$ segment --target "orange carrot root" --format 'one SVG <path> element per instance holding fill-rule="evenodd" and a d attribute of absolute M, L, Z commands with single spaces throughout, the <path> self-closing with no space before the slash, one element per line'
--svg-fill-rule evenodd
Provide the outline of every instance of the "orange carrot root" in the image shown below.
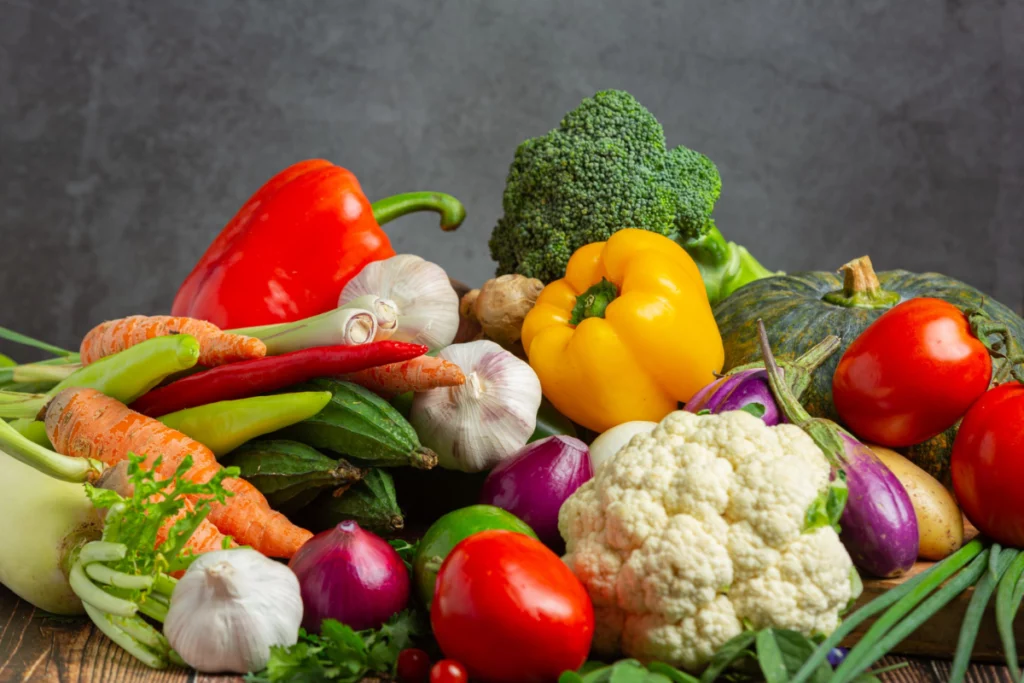
<path fill-rule="evenodd" d="M 266 356 L 266 345 L 257 338 L 224 332 L 211 323 L 184 317 L 135 315 L 102 323 L 86 334 L 80 346 L 81 363 L 87 364 L 121 351 L 150 338 L 175 334 L 190 334 L 199 341 L 200 349 L 199 364 L 208 367 Z"/>
<path fill-rule="evenodd" d="M 443 359 L 427 356 L 421 356 L 407 361 L 380 366 L 345 375 L 341 379 L 355 383 L 386 398 L 390 398 L 406 392 L 420 392 L 435 388 L 461 385 L 465 383 L 465 377 L 458 365 Z"/>
<path fill-rule="evenodd" d="M 191 455 L 194 463 L 186 475 L 193 482 L 208 482 L 220 468 L 212 452 L 204 445 L 148 417 L 131 410 L 123 404 L 92 389 L 70 388 L 62 391 L 53 398 L 45 412 L 45 422 L 47 433 L 55 449 L 64 455 L 95 458 L 111 467 L 127 459 L 129 452 L 145 456 L 142 467 L 151 468 L 159 457 L 163 459 L 155 471 L 159 478 L 170 478 L 186 455 Z M 234 494 L 224 504 L 213 502 L 208 519 L 222 533 L 271 557 L 289 558 L 312 536 L 311 532 L 294 525 L 280 513 L 272 510 L 262 493 L 243 479 L 232 478 L 223 480 L 224 488 Z"/>

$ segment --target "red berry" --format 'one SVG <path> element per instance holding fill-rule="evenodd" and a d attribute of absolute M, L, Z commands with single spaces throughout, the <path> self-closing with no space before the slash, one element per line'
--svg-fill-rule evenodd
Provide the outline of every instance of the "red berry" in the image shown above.
<path fill-rule="evenodd" d="M 401 651 L 397 659 L 396 672 L 400 683 L 427 683 L 431 665 L 428 654 L 424 650 L 413 648 L 408 648 Z"/>
<path fill-rule="evenodd" d="M 468 679 L 468 675 L 464 666 L 455 660 L 445 659 L 436 663 L 431 670 L 429 683 L 467 683 Z"/>

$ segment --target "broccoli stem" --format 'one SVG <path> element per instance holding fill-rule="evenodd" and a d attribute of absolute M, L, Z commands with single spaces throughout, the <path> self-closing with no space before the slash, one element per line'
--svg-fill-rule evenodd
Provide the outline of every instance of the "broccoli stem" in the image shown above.
<path fill-rule="evenodd" d="M 727 242 L 713 221 L 709 221 L 709 228 L 701 237 L 682 241 L 681 244 L 695 261 L 702 274 L 710 303 L 714 305 L 747 283 L 782 273 L 770 271 L 762 265 L 743 247 L 731 242 Z"/>

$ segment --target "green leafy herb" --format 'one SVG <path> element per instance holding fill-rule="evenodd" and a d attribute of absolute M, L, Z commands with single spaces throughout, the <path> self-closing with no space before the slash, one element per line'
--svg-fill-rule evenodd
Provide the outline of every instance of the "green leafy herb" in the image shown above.
<path fill-rule="evenodd" d="M 102 536 L 103 542 L 124 544 L 128 550 L 124 559 L 108 567 L 136 574 L 170 573 L 185 569 L 195 558 L 193 554 L 185 551 L 185 545 L 208 514 L 212 501 L 223 503 L 230 494 L 222 486 L 223 479 L 238 476 L 238 468 L 221 468 L 208 482 L 195 483 L 186 476 L 193 463 L 191 456 L 185 456 L 170 479 L 157 480 L 154 471 L 158 470 L 163 459 L 158 458 L 149 469 L 142 468 L 143 457 L 129 453 L 127 469 L 128 479 L 132 486 L 132 496 L 126 499 L 113 491 L 85 485 L 87 494 L 95 507 L 108 510 Z M 188 499 L 195 501 L 189 514 L 185 514 L 173 524 L 164 541 L 157 546 L 158 531 L 164 523 L 185 508 Z"/>
<path fill-rule="evenodd" d="M 395 549 L 406 566 L 407 571 L 412 572 L 413 570 L 412 563 L 418 548 L 419 543 L 418 539 L 414 544 L 402 539 L 393 539 L 388 541 L 391 546 Z"/>
<path fill-rule="evenodd" d="M 378 629 L 357 631 L 332 619 L 323 620 L 320 635 L 300 631 L 299 641 L 291 647 L 272 647 L 266 670 L 245 677 L 251 683 L 312 683 L 322 681 L 334 681 L 338 683 L 356 683 L 371 674 L 393 674 L 398 654 L 427 632 L 419 614 L 406 610 L 396 615 Z"/>

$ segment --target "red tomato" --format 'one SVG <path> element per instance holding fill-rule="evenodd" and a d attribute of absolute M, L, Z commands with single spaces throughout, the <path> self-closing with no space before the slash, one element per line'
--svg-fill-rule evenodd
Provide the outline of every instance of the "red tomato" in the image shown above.
<path fill-rule="evenodd" d="M 952 448 L 951 471 L 956 497 L 968 519 L 986 536 L 1002 544 L 1017 547 L 1024 547 L 1024 507 L 1020 499 L 1024 478 L 1024 385 L 1014 382 L 996 387 L 984 394 L 967 413 L 960 426 Z"/>
<path fill-rule="evenodd" d="M 861 439 L 889 447 L 903 447 L 923 442 L 951 427 L 987 389 L 991 378 L 992 364 L 988 349 L 972 333 L 966 315 L 953 305 L 935 298 L 916 298 L 901 303 L 882 315 L 856 338 L 842 356 L 833 378 L 833 401 L 842 422 Z"/>
<path fill-rule="evenodd" d="M 399 653 L 396 664 L 396 673 L 400 683 L 427 683 L 431 668 L 430 660 L 428 655 L 424 650 L 413 648 L 406 648 Z"/>
<path fill-rule="evenodd" d="M 464 666 L 455 660 L 447 659 L 438 661 L 431 670 L 429 683 L 467 683 L 468 679 L 468 675 Z"/>
<path fill-rule="evenodd" d="M 472 535 L 456 545 L 444 561 L 438 574 L 435 595 L 431 608 L 431 622 L 436 639 L 445 655 L 464 663 L 473 681 L 484 683 L 550 683 L 566 670 L 579 668 L 588 656 L 594 630 L 594 612 L 586 589 L 558 556 L 538 541 L 522 534 L 499 530 L 489 530 Z"/>

